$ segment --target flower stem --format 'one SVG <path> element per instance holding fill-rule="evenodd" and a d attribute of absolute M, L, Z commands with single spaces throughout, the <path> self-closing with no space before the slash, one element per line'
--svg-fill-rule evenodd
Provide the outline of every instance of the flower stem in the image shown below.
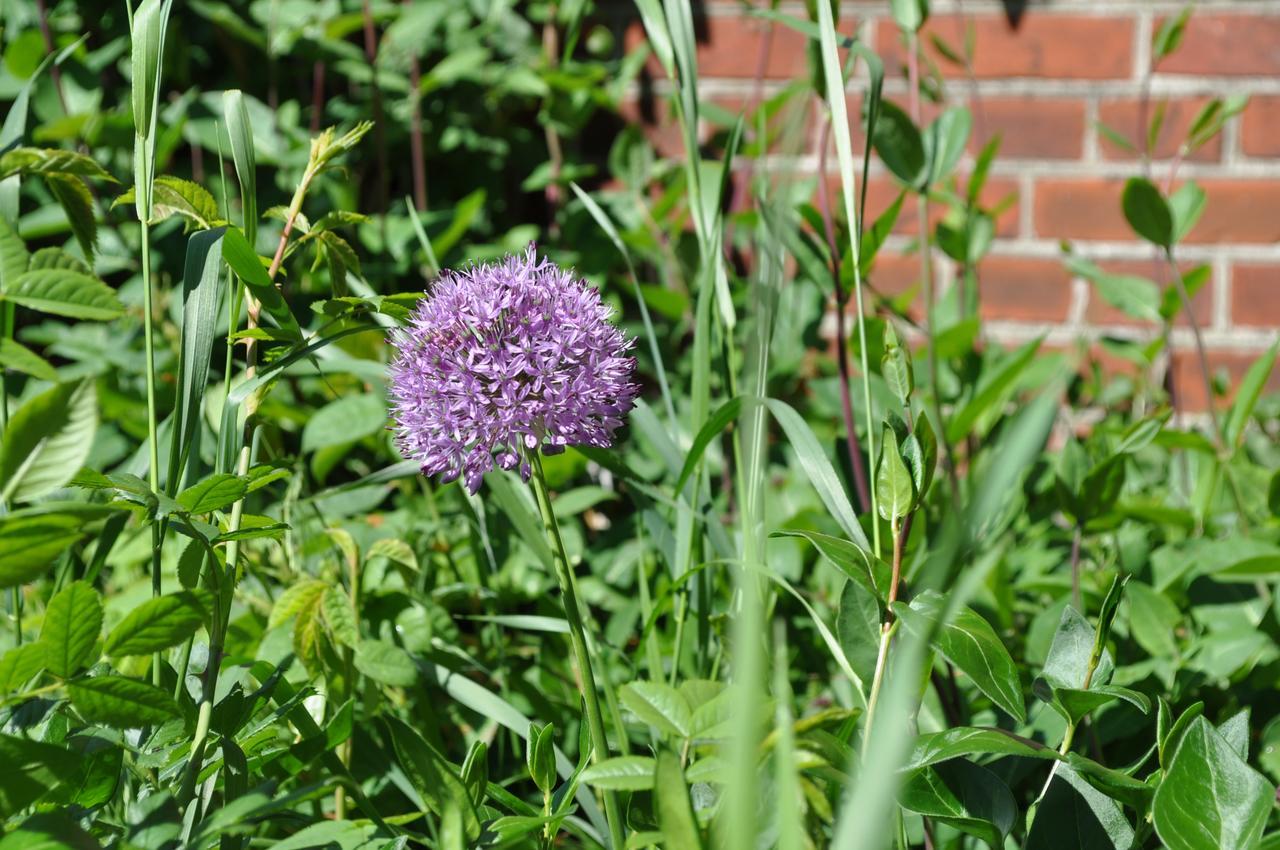
<path fill-rule="evenodd" d="M 551 503 L 539 454 L 531 451 L 532 476 L 530 480 L 540 512 L 547 540 L 551 545 L 557 578 L 561 589 L 563 607 L 569 627 L 570 641 L 581 680 L 581 685 L 585 699 L 588 725 L 593 746 L 592 761 L 597 763 L 608 757 L 610 753 L 585 635 L 585 631 L 577 597 L 575 577 L 570 566 Z M 604 791 L 604 803 L 612 847 L 619 850 L 624 846 L 623 826 L 615 792 Z"/>
<path fill-rule="evenodd" d="M 892 572 L 887 602 L 888 609 L 885 620 L 881 628 L 881 637 L 876 666 L 867 705 L 866 724 L 864 729 L 863 750 L 864 758 L 868 750 L 873 722 L 887 664 L 887 659 L 892 637 L 897 625 L 891 607 L 896 600 L 900 581 L 902 558 L 908 524 L 900 524 L 896 517 L 891 520 L 891 534 L 893 546 Z"/>

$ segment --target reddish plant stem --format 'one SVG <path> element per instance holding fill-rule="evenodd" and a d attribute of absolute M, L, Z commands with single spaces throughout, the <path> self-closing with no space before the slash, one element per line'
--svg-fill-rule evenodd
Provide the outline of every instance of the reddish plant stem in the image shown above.
<path fill-rule="evenodd" d="M 372 97 L 375 143 L 377 151 L 377 209 L 384 214 L 389 208 L 389 181 L 388 158 L 385 131 L 384 111 L 376 64 L 377 56 L 377 42 L 373 17 L 369 0 L 364 0 L 362 7 L 365 52 L 372 76 Z"/>
<path fill-rule="evenodd" d="M 48 17 L 45 0 L 37 0 L 39 27 L 47 52 L 51 54 L 55 53 L 55 45 L 48 22 Z M 49 70 L 64 114 L 70 115 L 62 84 L 61 71 L 57 64 L 53 64 Z"/>
<path fill-rule="evenodd" d="M 324 104 L 326 67 L 323 60 L 317 59 L 313 64 L 312 97 L 312 112 L 310 122 L 310 131 L 312 136 L 318 135 L 321 126 Z"/>
<path fill-rule="evenodd" d="M 818 184 L 819 204 L 831 261 L 832 279 L 836 304 L 836 352 L 840 378 L 841 406 L 846 432 L 846 445 L 861 513 L 870 510 L 869 487 L 857 435 L 850 388 L 852 380 L 847 341 L 847 296 L 841 283 L 840 252 L 837 244 L 826 178 L 828 139 L 831 119 L 827 118 L 819 137 L 819 175 Z"/>

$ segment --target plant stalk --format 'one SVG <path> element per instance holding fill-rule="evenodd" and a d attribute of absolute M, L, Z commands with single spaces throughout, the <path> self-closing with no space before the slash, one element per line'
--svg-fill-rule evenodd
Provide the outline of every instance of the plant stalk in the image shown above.
<path fill-rule="evenodd" d="M 900 524 L 896 517 L 890 521 L 893 546 L 892 571 L 887 601 L 887 610 L 885 622 L 881 625 L 881 636 L 876 665 L 867 706 L 866 723 L 864 728 L 863 749 L 864 759 L 868 751 L 876 709 L 887 665 L 887 659 L 893 634 L 896 630 L 897 623 L 892 610 L 892 605 L 897 599 L 901 574 L 901 566 L 906 535 L 909 528 L 909 522 Z"/>
<path fill-rule="evenodd" d="M 583 620 L 577 597 L 576 582 L 560 533 L 545 480 L 540 454 L 535 450 L 529 453 L 533 471 L 530 481 L 538 505 L 547 539 L 551 545 L 556 573 L 562 596 L 562 603 L 569 627 L 570 642 L 581 681 L 592 745 L 592 762 L 597 763 L 609 757 L 610 753 L 584 629 Z M 612 847 L 618 850 L 624 847 L 623 825 L 616 795 L 613 791 L 604 791 L 604 803 Z"/>

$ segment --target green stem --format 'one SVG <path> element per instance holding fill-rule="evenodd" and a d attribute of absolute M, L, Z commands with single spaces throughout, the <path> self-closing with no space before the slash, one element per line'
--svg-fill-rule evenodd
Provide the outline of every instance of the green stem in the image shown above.
<path fill-rule="evenodd" d="M 905 534 L 900 533 L 899 521 L 896 517 L 891 520 L 891 532 L 893 547 L 892 572 L 887 604 L 889 609 L 881 629 L 881 636 L 876 665 L 867 706 L 866 723 L 864 729 L 863 752 L 864 758 L 869 749 L 876 707 L 878 703 L 887 664 L 888 653 L 896 625 L 891 606 L 896 601 L 900 579 Z"/>
<path fill-rule="evenodd" d="M 556 572 L 562 595 L 563 607 L 569 627 L 570 641 L 581 680 L 589 729 L 593 747 L 592 762 L 597 763 L 609 757 L 610 753 L 586 640 L 582 617 L 577 598 L 576 581 L 565 550 L 546 485 L 540 456 L 535 450 L 531 454 L 532 475 L 530 480 L 538 505 L 548 541 L 551 545 Z M 613 791 L 604 791 L 604 804 L 610 835 L 611 847 L 620 850 L 624 845 L 623 826 L 616 796 Z"/>
<path fill-rule="evenodd" d="M 152 492 L 159 492 L 158 416 L 156 403 L 155 376 L 154 330 L 149 222 L 144 218 L 141 222 L 141 255 L 143 286 L 144 339 L 146 370 L 145 377 L 148 420 L 149 462 L 148 482 Z M 152 596 L 157 597 L 162 594 L 162 564 L 161 553 L 164 535 L 161 525 L 153 522 L 151 528 L 152 557 L 151 562 Z M 152 680 L 154 685 L 160 685 L 162 653 L 153 654 L 152 671 Z"/>

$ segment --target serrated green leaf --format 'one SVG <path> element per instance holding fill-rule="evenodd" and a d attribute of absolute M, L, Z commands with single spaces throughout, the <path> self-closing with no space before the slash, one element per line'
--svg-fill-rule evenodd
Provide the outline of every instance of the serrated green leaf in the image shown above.
<path fill-rule="evenodd" d="M 96 248 L 97 234 L 97 224 L 93 196 L 81 178 L 64 174 L 48 174 L 45 178 L 47 184 L 65 212 L 73 234 L 79 243 L 86 257 L 92 260 Z"/>
<path fill-rule="evenodd" d="M 225 508 L 243 497 L 247 490 L 247 483 L 245 479 L 233 474 L 219 473 L 208 477 L 186 489 L 176 497 L 177 501 L 190 514 L 202 514 Z"/>
<path fill-rule="evenodd" d="M 97 408 L 94 382 L 89 379 L 73 384 L 60 384 L 26 402 L 13 416 L 0 444 L 0 501 L 31 501 L 66 485 L 88 458 L 97 426 Z"/>
<path fill-rule="evenodd" d="M 161 651 L 182 642 L 192 635 L 208 618 L 205 595 L 198 591 L 181 591 L 146 600 L 131 611 L 109 634 L 104 645 L 105 654 L 115 657 L 148 654 Z"/>
<path fill-rule="evenodd" d="M 366 639 L 358 643 L 354 659 L 356 668 L 362 673 L 375 681 L 392 686 L 405 687 L 412 686 L 417 681 L 418 671 L 413 659 L 404 649 L 382 640 Z"/>
<path fill-rule="evenodd" d="M 0 658 L 0 695 L 7 695 L 16 691 L 44 669 L 46 658 L 45 648 L 42 644 L 35 642 L 12 648 Z"/>
<path fill-rule="evenodd" d="M 330 586 L 325 589 L 321 603 L 321 608 L 326 623 L 338 643 L 354 649 L 359 644 L 359 636 L 355 613 L 350 599 L 340 587 Z"/>
<path fill-rule="evenodd" d="M 28 271 L 18 276 L 0 297 L 17 305 L 49 314 L 78 319 L 104 321 L 122 316 L 124 310 L 114 290 L 96 278 L 77 271 L 55 268 L 42 268 Z"/>
<path fill-rule="evenodd" d="M 20 372 L 51 383 L 58 383 L 58 373 L 49 363 L 34 352 L 12 339 L 0 338 L 0 368 Z"/>
<path fill-rule="evenodd" d="M 28 583 L 53 566 L 58 556 L 87 533 L 83 518 L 72 514 L 48 514 L 33 516 L 0 516 L 0 589 Z"/>
<path fill-rule="evenodd" d="M 89 585 L 80 580 L 68 585 L 54 596 L 47 607 L 40 637 L 45 653 L 45 665 L 49 672 L 62 678 L 69 678 L 94 660 L 93 653 L 103 623 L 103 607 L 98 593 Z"/>
<path fill-rule="evenodd" d="M 68 682 L 67 689 L 73 706 L 87 721 L 123 729 L 131 729 L 161 723 L 178 714 L 177 707 L 168 693 L 145 682 L 116 675 L 105 675 Z"/>

